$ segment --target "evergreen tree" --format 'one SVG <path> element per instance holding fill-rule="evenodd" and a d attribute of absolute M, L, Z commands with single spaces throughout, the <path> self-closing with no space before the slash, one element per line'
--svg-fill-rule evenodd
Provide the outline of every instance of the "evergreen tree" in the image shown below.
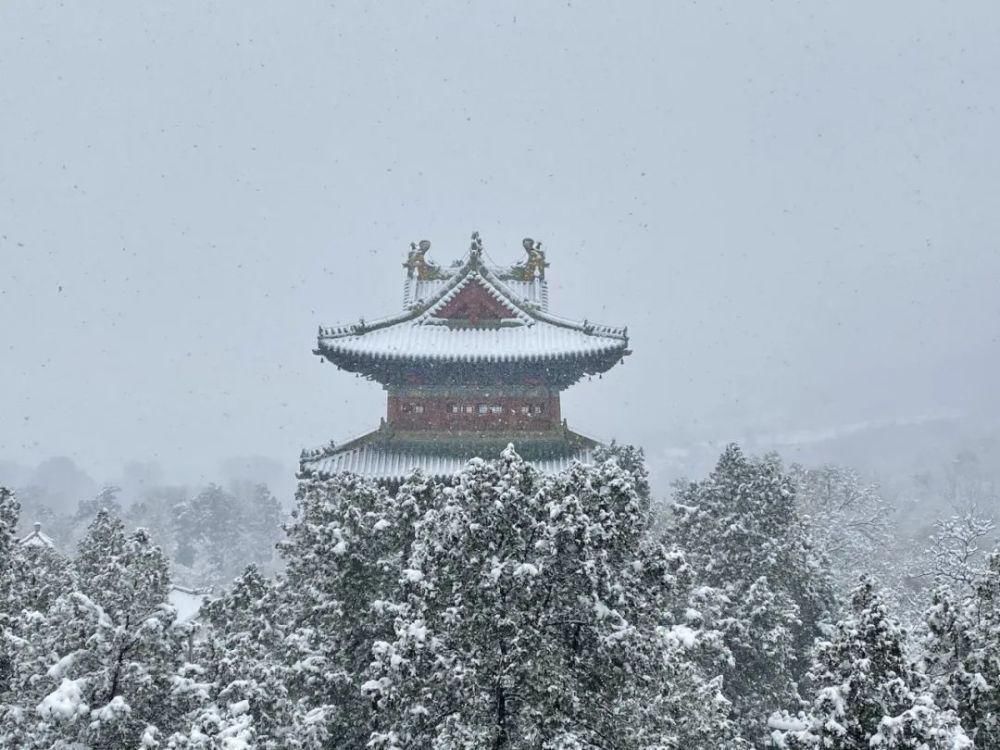
<path fill-rule="evenodd" d="M 242 508 L 241 514 L 245 521 L 245 539 L 246 551 L 249 555 L 246 562 L 264 571 L 268 571 L 273 568 L 276 546 L 282 535 L 282 523 L 284 514 L 278 501 L 270 491 L 266 485 L 245 483 L 234 487 L 235 494 Z"/>
<path fill-rule="evenodd" d="M 205 605 L 200 613 L 205 634 L 196 647 L 193 659 L 203 666 L 194 682 L 188 682 L 197 690 L 185 690 L 193 699 L 181 723 L 185 728 L 171 737 L 172 747 L 200 747 L 191 743 L 192 730 L 213 738 L 225 737 L 227 732 L 254 739 L 253 746 L 265 750 L 306 747 L 296 730 L 304 721 L 289 693 L 287 682 L 288 672 L 283 658 L 285 621 L 281 616 L 275 586 L 251 565 L 224 596 Z"/>
<path fill-rule="evenodd" d="M 23 573 L 20 587 L 22 607 L 46 613 L 54 601 L 61 595 L 73 590 L 75 578 L 69 561 L 53 547 L 45 545 L 24 546 L 20 553 L 23 560 Z"/>
<path fill-rule="evenodd" d="M 417 476 L 399 490 L 397 503 L 385 488 L 348 474 L 304 482 L 298 490 L 299 504 L 288 527 L 286 540 L 278 546 L 287 566 L 281 594 L 281 605 L 289 620 L 286 661 L 295 667 L 288 672 L 288 689 L 318 713 L 332 746 L 364 747 L 368 739 L 371 703 L 359 690 L 365 681 L 364 673 L 372 659 L 372 643 L 392 637 L 392 622 L 375 617 L 377 608 L 383 607 L 394 588 L 406 554 L 406 544 L 413 521 L 425 506 L 421 501 L 430 490 Z"/>
<path fill-rule="evenodd" d="M 223 587 L 230 584 L 246 565 L 252 564 L 267 571 L 274 567 L 275 546 L 281 535 L 282 511 L 277 501 L 265 485 L 239 483 L 229 490 L 212 483 L 192 498 L 179 501 L 174 506 L 173 537 L 175 541 L 175 561 L 181 567 L 178 573 L 186 585 Z"/>
<path fill-rule="evenodd" d="M 800 684 L 807 671 L 811 647 L 833 612 L 832 583 L 795 508 L 795 488 L 775 458 L 749 459 L 735 446 L 729 446 L 722 455 L 714 471 L 706 480 L 678 488 L 674 500 L 676 542 L 687 556 L 700 582 L 719 591 L 712 608 L 706 611 L 723 633 L 734 660 L 725 673 L 725 695 L 732 700 L 744 736 L 755 739 L 766 735 L 765 717 L 774 706 L 794 707 L 798 704 Z"/>
<path fill-rule="evenodd" d="M 375 657 L 361 690 L 371 700 L 371 747 L 536 748 L 666 747 L 715 748 L 736 742 L 718 682 L 707 678 L 698 664 L 722 657 L 716 633 L 704 631 L 688 594 L 691 581 L 682 555 L 647 537 L 652 520 L 647 501 L 636 490 L 641 479 L 610 460 L 598 467 L 577 466 L 555 478 L 543 478 L 509 447 L 497 462 L 473 461 L 450 486 L 432 491 L 432 502 L 422 505 L 408 494 L 406 504 L 418 512 L 408 553 L 399 563 L 390 597 L 374 606 L 376 624 L 392 628 L 390 636 L 371 645 Z M 382 516 L 371 529 L 409 537 L 411 519 Z"/>
<path fill-rule="evenodd" d="M 243 540 L 240 533 L 241 521 L 245 524 L 245 519 L 239 518 L 239 508 L 236 498 L 220 486 L 212 484 L 205 488 L 193 499 L 194 517 L 197 529 L 195 538 L 199 540 L 205 564 L 204 572 L 212 584 L 227 584 L 239 568 L 234 569 L 232 561 Z"/>
<path fill-rule="evenodd" d="M 597 447 L 594 454 L 594 463 L 600 465 L 610 459 L 614 460 L 619 467 L 628 472 L 632 479 L 633 486 L 636 494 L 646 502 L 652 501 L 649 479 L 649 474 L 643 449 L 632 445 L 625 445 L 612 441 L 610 445 Z"/>
<path fill-rule="evenodd" d="M 183 503 L 186 497 L 185 488 L 170 486 L 152 486 L 144 489 L 141 496 L 129 505 L 123 513 L 122 518 L 128 528 L 146 528 L 157 545 L 161 547 L 170 560 L 177 557 L 178 542 L 175 532 L 177 521 L 175 513 L 177 506 Z"/>
<path fill-rule="evenodd" d="M 18 610 L 20 606 L 16 596 L 19 570 L 23 563 L 19 550 L 17 531 L 20 512 L 20 507 L 13 492 L 4 487 L 0 487 L 0 612 L 9 614 Z"/>
<path fill-rule="evenodd" d="M 940 704 L 957 712 L 965 729 L 978 747 L 1000 747 L 1000 553 L 995 552 L 988 559 L 986 567 L 972 581 L 973 594 L 963 600 L 956 600 L 955 595 L 947 586 L 937 589 L 927 616 L 926 669 L 935 682 L 937 699 Z"/>
<path fill-rule="evenodd" d="M 79 501 L 76 516 L 77 521 L 83 521 L 89 524 L 101 510 L 105 511 L 117 517 L 121 517 L 122 509 L 118 499 L 121 489 L 113 485 L 105 485 L 93 498 L 89 498 Z"/>
<path fill-rule="evenodd" d="M 0 700 L 8 688 L 13 666 L 14 637 L 12 630 L 13 624 L 22 606 L 22 596 L 20 588 L 26 571 L 26 565 L 18 544 L 17 530 L 20 508 L 14 493 L 4 487 L 0 487 Z"/>
<path fill-rule="evenodd" d="M 809 713 L 791 717 L 787 713 L 771 716 L 771 746 L 781 748 L 823 748 L 831 750 L 959 750 L 973 747 L 953 712 L 939 708 L 930 696 L 923 692 L 924 681 L 906 656 L 905 633 L 890 616 L 869 579 L 864 579 L 852 594 L 852 615 L 837 624 L 832 640 L 820 642 L 816 649 L 810 674 L 815 693 Z"/>
<path fill-rule="evenodd" d="M 181 652 L 181 636 L 173 627 L 174 612 L 165 602 L 168 584 L 166 560 L 141 529 L 127 538 L 120 522 L 102 509 L 95 518 L 81 543 L 75 569 L 81 590 L 58 597 L 47 614 L 24 610 L 15 626 L 17 648 L 11 682 L 0 721 L 0 736 L 13 747 L 44 748 L 75 743 L 94 750 L 137 746 L 144 728 L 151 724 L 170 721 L 171 676 L 176 670 Z"/>
<path fill-rule="evenodd" d="M 415 472 L 395 493 L 350 475 L 302 483 L 298 507 L 281 548 L 288 572 L 276 593 L 289 623 L 283 640 L 285 684 L 300 721 L 297 742 L 326 742 L 329 747 L 569 748 L 736 747 L 726 701 L 704 667 L 727 656 L 717 633 L 707 629 L 690 593 L 692 582 L 682 555 L 650 538 L 649 500 L 638 493 L 644 474 L 627 471 L 611 460 L 599 467 L 577 467 L 558 478 L 543 478 L 509 448 L 497 462 L 475 460 L 449 483 L 438 484 Z"/>

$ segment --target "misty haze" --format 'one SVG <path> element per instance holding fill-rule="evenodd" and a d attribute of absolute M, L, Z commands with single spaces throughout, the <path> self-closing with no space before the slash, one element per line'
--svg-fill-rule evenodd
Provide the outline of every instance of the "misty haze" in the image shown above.
<path fill-rule="evenodd" d="M 0 6 L 0 749 L 24 750 L 321 748 L 551 750 L 790 748 L 953 750 L 1000 748 L 1000 250 L 1000 8 L 991 2 L 701 3 L 138 3 Z"/>

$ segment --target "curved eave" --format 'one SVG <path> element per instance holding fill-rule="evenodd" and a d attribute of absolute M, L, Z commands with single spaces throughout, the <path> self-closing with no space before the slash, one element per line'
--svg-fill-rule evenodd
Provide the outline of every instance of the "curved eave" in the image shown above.
<path fill-rule="evenodd" d="M 481 440 L 462 445 L 449 442 L 450 450 L 440 450 L 430 453 L 422 446 L 390 434 L 383 427 L 338 446 L 329 445 L 315 450 L 303 451 L 298 474 L 299 479 L 324 479 L 346 474 L 369 478 L 382 482 L 397 482 L 406 480 L 417 467 L 430 477 L 445 480 L 464 468 L 472 458 L 479 457 L 491 460 L 500 455 L 506 443 L 515 443 L 515 447 L 528 462 L 544 473 L 558 473 L 576 462 L 592 463 L 600 442 L 565 428 L 554 437 L 561 445 L 557 451 L 532 449 L 535 439 L 528 436 L 522 439 L 512 436 L 501 444 L 491 440 Z"/>
<path fill-rule="evenodd" d="M 608 371 L 632 353 L 625 341 L 596 351 L 549 354 L 545 353 L 513 356 L 489 356 L 443 357 L 432 354 L 402 355 L 383 353 L 376 354 L 354 351 L 347 347 L 332 347 L 321 341 L 313 353 L 345 371 L 359 374 L 384 384 L 394 382 L 393 374 L 408 369 L 428 367 L 438 370 L 454 370 L 482 368 L 496 369 L 500 371 L 545 369 L 563 372 L 561 376 L 555 378 L 564 385 L 569 385 L 588 375 L 598 375 Z"/>

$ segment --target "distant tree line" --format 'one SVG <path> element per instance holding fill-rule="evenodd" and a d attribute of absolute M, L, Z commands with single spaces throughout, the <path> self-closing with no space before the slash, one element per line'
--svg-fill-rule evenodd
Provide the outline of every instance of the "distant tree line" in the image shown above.
<path fill-rule="evenodd" d="M 60 513 L 36 499 L 25 506 L 20 527 L 25 533 L 32 522 L 40 522 L 44 532 L 61 551 L 71 552 L 85 535 L 90 524 L 102 509 L 132 528 L 144 528 L 169 559 L 174 582 L 196 588 L 227 586 L 250 564 L 271 573 L 278 562 L 275 547 L 282 534 L 281 527 L 287 515 L 266 485 L 245 481 L 233 481 L 227 487 L 212 483 L 195 490 L 172 486 L 156 486 L 149 488 L 129 504 L 120 502 L 121 490 L 115 486 L 105 486 L 92 496 L 81 499 L 72 513 Z"/>

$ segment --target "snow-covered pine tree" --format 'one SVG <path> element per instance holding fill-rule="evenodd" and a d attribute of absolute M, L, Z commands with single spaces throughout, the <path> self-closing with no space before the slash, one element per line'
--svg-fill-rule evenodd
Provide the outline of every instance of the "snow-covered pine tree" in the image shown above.
<path fill-rule="evenodd" d="M 936 699 L 941 705 L 955 710 L 968 734 L 979 748 L 1000 747 L 1000 552 L 995 552 L 988 558 L 986 567 L 972 581 L 973 595 L 958 601 L 949 586 L 940 588 L 935 592 L 927 617 L 928 636 L 925 642 L 925 669 L 934 682 Z"/>
<path fill-rule="evenodd" d="M 259 743 L 246 700 L 223 707 L 209 703 L 193 714 L 185 716 L 182 722 L 185 726 L 164 739 L 162 733 L 154 726 L 147 727 L 140 740 L 142 750 L 155 750 L 161 748 L 165 750 L 251 750 L 264 746 Z M 291 750 L 296 746 L 283 745 Z"/>
<path fill-rule="evenodd" d="M 130 503 L 123 512 L 122 518 L 127 528 L 145 528 L 149 530 L 154 541 L 162 549 L 169 560 L 173 560 L 177 556 L 178 540 L 175 533 L 177 524 L 176 509 L 179 504 L 183 504 L 186 497 L 186 488 L 174 486 L 151 486 L 143 489 L 140 495 Z"/>
<path fill-rule="evenodd" d="M 233 566 L 233 560 L 244 560 L 246 551 L 239 548 L 244 540 L 240 530 L 246 519 L 240 517 L 238 501 L 230 492 L 213 483 L 201 491 L 192 501 L 194 529 L 192 529 L 202 564 L 199 573 L 201 582 L 219 585 L 227 584 L 241 568 Z"/>
<path fill-rule="evenodd" d="M 756 740 L 766 735 L 766 716 L 776 705 L 791 709 L 798 705 L 799 687 L 808 667 L 810 651 L 824 624 L 832 620 L 833 594 L 829 575 L 796 510 L 794 487 L 775 457 L 751 460 L 734 444 L 726 449 L 709 478 L 677 489 L 673 503 L 675 539 L 694 568 L 698 581 L 719 591 L 711 611 L 714 624 L 723 631 L 734 661 L 725 672 L 724 693 L 731 699 L 744 737 Z"/>
<path fill-rule="evenodd" d="M 171 535 L 175 552 L 175 575 L 184 585 L 225 587 L 250 563 L 265 571 L 274 568 L 276 543 L 281 538 L 282 512 L 279 503 L 264 484 L 235 483 L 229 490 L 211 483 L 191 498 L 182 498 L 174 502 Z"/>
<path fill-rule="evenodd" d="M 810 711 L 793 717 L 786 712 L 771 715 L 771 748 L 822 748 L 829 750 L 961 750 L 972 747 L 954 712 L 939 708 L 929 694 L 925 693 L 923 677 L 907 659 L 904 630 L 888 614 L 870 579 L 863 579 L 852 595 L 851 615 L 838 623 L 832 639 L 817 644 L 810 673 L 814 694 Z"/>
<path fill-rule="evenodd" d="M 61 595 L 73 590 L 75 581 L 74 574 L 70 563 L 56 548 L 45 545 L 31 545 L 22 548 L 21 555 L 24 561 L 24 572 L 20 588 L 23 608 L 47 612 L 54 601 Z"/>
<path fill-rule="evenodd" d="M 20 511 L 20 507 L 13 492 L 0 485 L 0 703 L 8 690 L 13 666 L 14 635 L 12 629 L 14 621 L 21 609 L 23 598 L 20 591 L 20 586 L 26 571 L 26 565 L 17 540 L 17 529 Z"/>
<path fill-rule="evenodd" d="M 636 494 L 646 502 L 651 502 L 652 498 L 649 480 L 649 474 L 643 449 L 632 445 L 622 444 L 612 441 L 610 445 L 600 446 L 595 450 L 594 457 L 595 464 L 602 464 L 611 459 L 631 475 Z"/>
<path fill-rule="evenodd" d="M 350 474 L 303 482 L 298 489 L 299 504 L 288 527 L 286 540 L 278 546 L 287 566 L 280 594 L 280 605 L 288 623 L 286 636 L 287 684 L 292 696 L 315 711 L 311 726 L 328 734 L 331 747 L 364 747 L 369 737 L 372 702 L 360 691 L 371 659 L 373 642 L 392 638 L 394 623 L 379 611 L 393 592 L 408 551 L 414 521 L 430 503 L 433 487 L 418 474 L 405 483 L 393 498 L 385 488 Z"/>
<path fill-rule="evenodd" d="M 382 517 L 371 526 L 371 533 L 409 537 L 412 522 L 413 542 L 396 575 L 395 591 L 371 606 L 379 630 L 391 632 L 373 643 L 374 660 L 361 690 L 369 697 L 373 729 L 368 746 L 387 749 L 418 747 L 479 748 L 713 748 L 738 746 L 718 680 L 707 679 L 698 664 L 722 655 L 717 634 L 702 630 L 702 616 L 689 605 L 690 575 L 682 555 L 647 537 L 651 522 L 648 500 L 637 493 L 637 477 L 610 461 L 596 467 L 577 466 L 554 478 L 543 478 L 509 447 L 497 462 L 474 460 L 449 486 L 436 489 L 428 504 L 411 503 L 416 519 Z"/>
<path fill-rule="evenodd" d="M 81 543 L 75 571 L 81 589 L 57 598 L 47 614 L 25 611 L 16 625 L 18 645 L 7 704 L 0 722 L 0 734 L 20 748 L 47 748 L 75 743 L 94 749 L 136 747 L 146 726 L 169 720 L 171 676 L 176 671 L 182 651 L 181 635 L 173 629 L 174 611 L 165 602 L 168 584 L 166 560 L 141 529 L 127 538 L 120 522 L 102 509 L 92 523 Z"/>
<path fill-rule="evenodd" d="M 75 520 L 89 525 L 102 509 L 117 517 L 121 517 L 122 509 L 117 496 L 122 492 L 119 487 L 112 485 L 106 485 L 92 498 L 87 498 L 79 501 L 76 513 Z"/>
<path fill-rule="evenodd" d="M 14 493 L 5 487 L 0 486 L 0 614 L 17 612 L 21 608 L 17 593 L 24 562 L 18 542 L 17 530 L 20 514 L 20 506 Z"/>
<path fill-rule="evenodd" d="M 306 732 L 308 707 L 300 711 L 289 693 L 286 662 L 283 658 L 285 618 L 281 617 L 275 585 L 251 566 L 222 597 L 205 605 L 199 614 L 205 633 L 196 645 L 193 658 L 201 667 L 187 664 L 175 681 L 174 695 L 183 711 L 180 729 L 168 738 L 169 747 L 182 748 L 214 748 L 227 739 L 232 746 L 238 738 L 261 750 L 295 750 L 299 748 L 319 748 L 310 728 Z M 204 745 L 196 744 L 203 737 Z"/>
<path fill-rule="evenodd" d="M 282 539 L 282 525 L 284 514 L 278 501 L 266 485 L 244 483 L 235 487 L 237 497 L 242 507 L 241 514 L 245 522 L 245 553 L 248 557 L 247 564 L 252 564 L 265 573 L 272 571 L 276 557 L 276 543 Z"/>

